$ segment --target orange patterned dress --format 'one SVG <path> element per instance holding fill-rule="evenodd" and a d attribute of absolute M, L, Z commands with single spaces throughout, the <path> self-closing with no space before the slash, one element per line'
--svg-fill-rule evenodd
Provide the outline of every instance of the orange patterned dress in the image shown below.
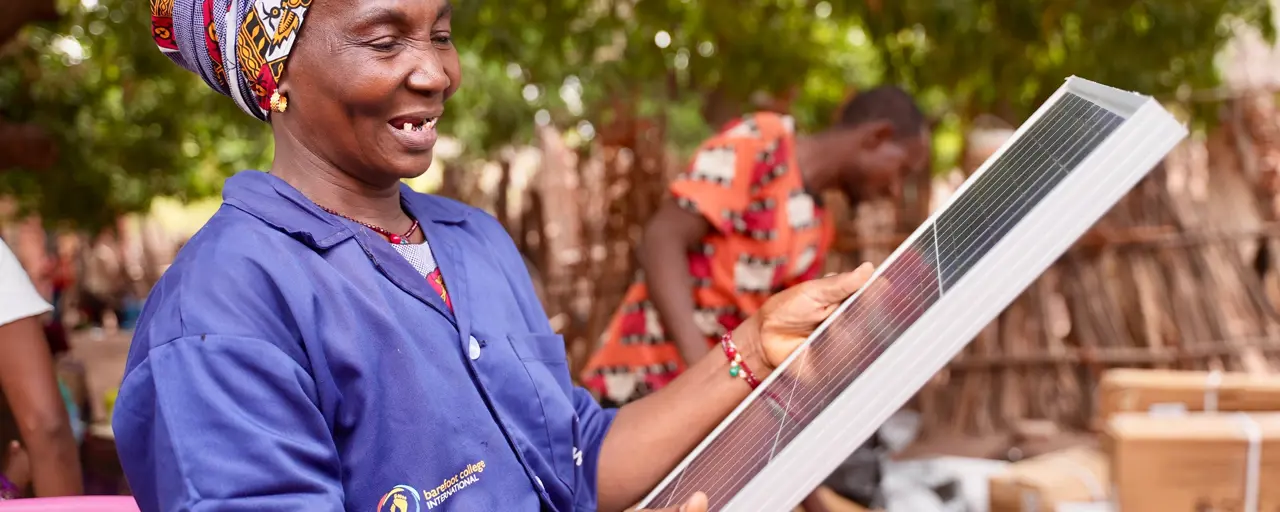
<path fill-rule="evenodd" d="M 794 155 L 794 123 L 790 117 L 771 113 L 757 113 L 738 119 L 700 146 L 689 168 L 670 185 L 669 191 L 678 204 L 706 218 L 713 228 L 697 249 L 689 253 L 690 272 L 695 281 L 693 318 L 711 346 L 758 309 L 771 294 L 820 275 L 824 257 L 834 237 L 834 229 L 818 198 L 805 189 Z M 637 275 L 603 336 L 603 343 L 586 365 L 580 379 L 597 397 L 614 404 L 627 403 L 667 384 L 685 368 L 677 346 L 666 337 L 641 275 Z"/>

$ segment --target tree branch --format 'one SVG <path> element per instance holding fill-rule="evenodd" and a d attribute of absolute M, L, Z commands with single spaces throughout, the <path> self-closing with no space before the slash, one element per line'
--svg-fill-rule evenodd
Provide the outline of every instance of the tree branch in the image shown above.
<path fill-rule="evenodd" d="M 14 168 L 22 168 L 36 170 L 43 170 L 52 167 L 56 161 L 57 153 L 54 142 L 44 130 L 38 126 L 27 124 L 10 124 L 0 121 L 0 173 Z"/>
<path fill-rule="evenodd" d="M 0 46 L 2 46 L 16 35 L 19 29 L 26 24 L 32 22 L 45 22 L 56 21 L 59 17 L 54 0 L 6 0 L 0 3 Z"/>

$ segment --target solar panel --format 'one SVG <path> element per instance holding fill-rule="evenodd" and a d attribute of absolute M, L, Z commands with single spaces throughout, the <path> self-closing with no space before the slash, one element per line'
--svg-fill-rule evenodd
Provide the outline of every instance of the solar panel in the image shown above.
<path fill-rule="evenodd" d="M 960 189 L 879 267 L 866 286 L 845 303 L 647 496 L 641 508 L 679 505 L 697 490 L 707 494 L 713 511 L 782 511 L 792 509 L 933 376 L 1186 136 L 1186 129 L 1152 99 L 1071 76 Z"/>

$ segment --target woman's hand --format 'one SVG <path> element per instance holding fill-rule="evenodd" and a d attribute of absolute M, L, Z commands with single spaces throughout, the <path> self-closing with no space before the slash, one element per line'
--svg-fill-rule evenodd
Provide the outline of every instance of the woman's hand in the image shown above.
<path fill-rule="evenodd" d="M 693 495 L 683 504 L 677 507 L 674 506 L 661 509 L 643 509 L 634 512 L 707 512 L 708 508 L 708 500 L 705 494 L 698 492 Z"/>
<path fill-rule="evenodd" d="M 598 460 L 599 510 L 619 510 L 634 504 L 649 491 L 728 415 L 747 395 L 749 387 L 725 370 L 728 360 L 717 350 L 701 359 L 669 385 L 642 399 L 627 405 L 619 411 L 606 437 Z M 864 286 L 872 274 L 872 265 L 864 265 L 855 271 L 803 283 L 778 293 L 767 301 L 758 312 L 733 331 L 734 342 L 745 360 L 744 365 L 759 379 L 763 379 L 804 342 L 814 329 L 836 310 L 844 300 Z M 678 507 L 646 512 L 706 512 L 710 506 L 707 497 L 699 492 Z"/>
<path fill-rule="evenodd" d="M 747 358 L 749 367 L 761 380 L 781 363 L 807 339 L 809 335 L 849 297 L 867 283 L 875 268 L 869 263 L 865 263 L 853 271 L 805 282 L 787 289 L 769 298 L 758 312 L 736 329 L 733 334 L 735 343 Z"/>

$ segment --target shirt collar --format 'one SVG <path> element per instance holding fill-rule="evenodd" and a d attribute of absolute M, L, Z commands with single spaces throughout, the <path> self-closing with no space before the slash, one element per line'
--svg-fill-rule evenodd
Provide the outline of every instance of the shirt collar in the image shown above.
<path fill-rule="evenodd" d="M 328 249 L 354 235 L 347 224 L 323 210 L 288 183 L 269 173 L 258 171 L 242 171 L 225 181 L 223 195 L 224 203 L 246 212 L 278 230 L 284 232 L 318 250 Z M 456 224 L 464 222 L 471 209 L 460 203 L 432 195 L 415 192 L 406 185 L 401 184 L 402 201 L 408 211 L 421 222 Z"/>

